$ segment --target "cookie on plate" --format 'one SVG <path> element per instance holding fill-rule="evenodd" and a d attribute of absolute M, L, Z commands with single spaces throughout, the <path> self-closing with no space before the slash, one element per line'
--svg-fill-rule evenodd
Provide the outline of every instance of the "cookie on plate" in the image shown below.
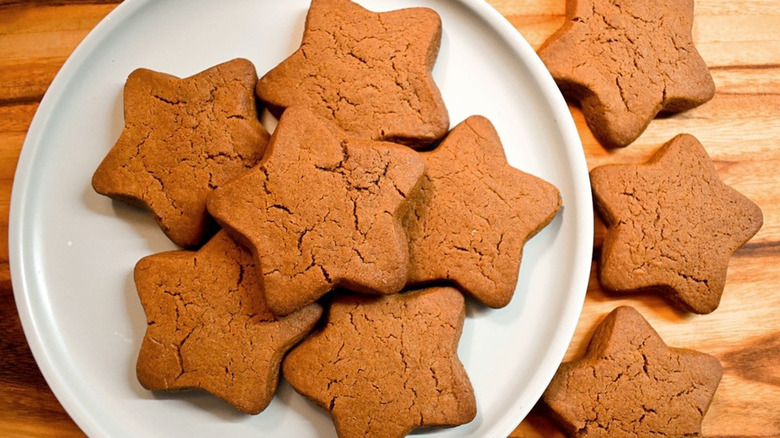
<path fill-rule="evenodd" d="M 257 414 L 269 404 L 276 390 L 282 357 L 297 342 L 312 329 L 322 314 L 322 307 L 315 303 L 283 318 L 277 317 L 269 311 L 263 300 L 261 283 L 251 254 L 223 232 L 219 232 L 198 251 L 174 251 L 147 256 L 137 263 L 134 276 L 139 297 L 147 318 L 147 327 L 137 361 L 137 377 L 142 386 L 150 390 L 170 391 L 200 388 L 213 394 L 246 413 Z"/>
<path fill-rule="evenodd" d="M 407 147 L 393 143 L 353 139 L 330 123 L 302 107 L 292 107 L 285 111 L 271 139 L 266 156 L 258 166 L 213 192 L 207 202 L 209 211 L 222 226 L 250 248 L 259 261 L 268 305 L 276 314 L 286 314 L 314 301 L 337 286 L 367 293 L 397 293 L 406 284 L 408 255 L 406 234 L 400 223 L 407 197 L 418 188 L 425 166 L 418 153 Z"/>
<path fill-rule="evenodd" d="M 693 19 L 694 0 L 666 0 L 649 2 L 641 0 L 568 0 L 565 24 L 539 48 L 539 55 L 566 96 L 579 102 L 588 125 L 601 144 L 607 147 L 623 147 L 633 142 L 646 128 L 659 112 L 675 112 L 689 109 L 705 103 L 713 97 L 715 90 L 714 82 L 705 63 L 694 46 L 691 31 Z"/>
<path fill-rule="evenodd" d="M 340 437 L 403 437 L 417 427 L 461 425 L 470 421 L 476 416 L 476 404 L 471 384 L 456 353 L 465 317 L 465 301 L 461 293 L 454 288 L 440 287 L 377 297 L 350 295 L 339 296 L 332 301 L 324 328 L 311 336 L 291 351 L 283 362 L 283 375 L 293 388 L 329 412 Z"/>
<path fill-rule="evenodd" d="M 615 309 L 600 323 L 592 337 L 584 358 L 561 365 L 542 397 L 542 403 L 548 408 L 551 415 L 571 437 L 689 437 L 701 435 L 701 424 L 722 376 L 722 366 L 715 357 L 697 351 L 668 347 L 643 317 L 634 308 L 623 306 Z"/>
<path fill-rule="evenodd" d="M 496 308 L 505 306 L 510 302 L 516 287 L 524 243 L 549 223 L 560 209 L 561 201 L 558 189 L 548 182 L 514 168 L 508 164 L 501 141 L 491 122 L 482 116 L 471 116 L 456 126 L 435 150 L 421 153 L 426 167 L 422 185 L 404 221 L 409 240 L 410 261 L 409 282 L 415 284 L 444 280 L 452 281 L 483 304 Z"/>
<path fill-rule="evenodd" d="M 184 247 L 198 246 L 210 237 L 215 228 L 206 211 L 205 201 L 208 194 L 215 188 L 243 172 L 261 159 L 270 136 L 258 119 L 254 92 L 257 76 L 253 65 L 245 59 L 234 59 L 184 79 L 146 69 L 137 69 L 130 74 L 124 87 L 124 107 L 125 125 L 120 137 L 96 170 L 92 179 L 93 188 L 99 193 L 121 201 L 149 209 L 166 235 L 175 243 Z"/>
<path fill-rule="evenodd" d="M 431 73 L 440 45 L 442 29 L 440 16 L 431 9 L 418 7 L 385 12 L 372 12 L 349 0 L 312 0 L 306 19 L 302 43 L 297 51 L 261 78 L 257 86 L 257 94 L 278 116 L 284 108 L 301 105 L 336 123 L 352 136 L 377 140 L 386 140 L 414 146 L 423 146 L 444 137 L 449 127 L 448 113 Z"/>
<path fill-rule="evenodd" d="M 683 134 L 677 136 L 661 147 L 646 164 L 610 164 L 592 169 L 590 175 L 596 207 L 608 227 L 600 257 L 600 281 L 605 288 L 619 292 L 654 290 L 667 296 L 687 310 L 700 314 L 710 313 L 718 307 L 724 287 L 729 260 L 734 251 L 745 244 L 761 228 L 763 221 L 761 209 L 746 197 L 722 182 L 707 152 L 694 136 Z"/>

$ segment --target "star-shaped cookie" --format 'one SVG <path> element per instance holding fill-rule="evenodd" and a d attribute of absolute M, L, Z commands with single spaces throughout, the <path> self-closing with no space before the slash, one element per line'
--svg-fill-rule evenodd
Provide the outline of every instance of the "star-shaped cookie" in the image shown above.
<path fill-rule="evenodd" d="M 266 157 L 257 167 L 214 191 L 207 201 L 209 211 L 221 225 L 249 247 L 260 262 L 268 306 L 277 314 L 287 314 L 315 300 L 336 287 L 371 293 L 394 293 L 401 290 L 406 280 L 408 257 L 406 235 L 401 225 L 402 208 L 418 186 L 424 169 L 424 164 L 418 153 L 404 146 L 387 142 L 349 139 L 343 131 L 303 107 L 293 107 L 285 111 L 271 139 Z"/>
<path fill-rule="evenodd" d="M 283 375 L 294 389 L 328 411 L 332 417 L 339 437 L 371 437 L 382 438 L 403 437 L 417 427 L 430 426 L 452 426 L 467 423 L 476 416 L 476 404 L 471 384 L 456 353 L 465 316 L 465 300 L 455 288 L 432 288 L 380 297 L 356 296 L 340 296 L 332 302 L 324 329 L 312 335 L 290 352 L 283 362 Z"/>
<path fill-rule="evenodd" d="M 491 122 L 482 116 L 472 116 L 457 125 L 437 148 L 430 152 L 421 153 L 426 165 L 423 183 L 405 220 L 409 241 L 410 258 L 409 283 L 423 283 L 442 280 L 450 280 L 481 302 L 495 308 L 506 306 L 514 294 L 524 244 L 553 219 L 562 204 L 558 189 L 546 181 L 511 167 L 507 162 L 499 136 Z"/>
<path fill-rule="evenodd" d="M 270 135 L 258 120 L 254 93 L 257 77 L 253 64 L 243 59 L 235 59 L 184 79 L 146 69 L 138 69 L 130 74 L 124 87 L 124 107 L 125 125 L 121 135 L 93 175 L 92 186 L 98 193 L 151 210 L 163 231 L 176 244 L 186 247 L 201 245 L 213 232 L 213 224 L 206 212 L 205 199 L 211 190 L 256 164 L 262 157 Z"/>
<path fill-rule="evenodd" d="M 594 168 L 590 175 L 596 205 L 608 228 L 601 254 L 600 279 L 603 286 L 611 290 L 624 292 L 653 289 L 666 294 L 689 310 L 698 313 L 710 313 L 718 307 L 724 287 L 729 259 L 734 251 L 746 243 L 762 227 L 763 217 L 760 208 L 746 197 L 722 182 L 705 149 L 694 136 L 682 134 L 669 141 L 646 163 L 629 165 L 613 164 Z"/>
<path fill-rule="evenodd" d="M 432 143 L 445 135 L 449 127 L 448 113 L 432 75 L 432 69 L 438 54 L 442 32 L 440 16 L 429 8 L 411 8 L 379 13 L 370 11 L 349 0 L 312 0 L 306 19 L 302 43 L 299 49 L 259 80 L 256 93 L 277 115 L 285 108 L 295 105 L 302 105 L 335 122 L 352 136 L 407 144 L 414 147 Z"/>
<path fill-rule="evenodd" d="M 676 112 L 699 106 L 713 97 L 715 89 L 709 70 L 694 46 L 691 32 L 693 19 L 694 0 L 659 0 L 650 2 L 643 0 L 567 0 L 566 23 L 540 47 L 538 53 L 566 96 L 579 102 L 587 122 L 596 138 L 606 147 L 623 147 L 633 142 L 659 112 Z"/>
<path fill-rule="evenodd" d="M 614 309 L 595 330 L 584 358 L 561 365 L 542 397 L 543 404 L 549 408 L 553 417 L 571 437 L 689 437 L 701 435 L 701 424 L 722 376 L 722 366 L 715 357 L 693 350 L 669 348 L 641 315 L 633 308 L 624 306 Z"/>
<path fill-rule="evenodd" d="M 147 327 L 137 362 L 137 377 L 144 387 L 151 390 L 175 390 L 201 388 L 223 399 L 241 411 L 254 414 L 259 413 L 270 403 L 277 386 L 282 356 L 297 342 L 314 327 L 322 313 L 322 308 L 315 303 L 283 318 L 275 317 L 264 304 L 261 285 L 251 254 L 223 232 L 219 232 L 197 252 L 176 251 L 151 255 L 140 260 L 135 269 L 135 281 L 139 297 L 146 313 Z"/>

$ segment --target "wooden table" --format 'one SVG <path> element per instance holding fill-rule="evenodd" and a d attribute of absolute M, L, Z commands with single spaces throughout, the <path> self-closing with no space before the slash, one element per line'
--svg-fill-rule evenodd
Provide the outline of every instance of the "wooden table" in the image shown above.
<path fill-rule="evenodd" d="M 758 203 L 764 212 L 764 225 L 757 235 L 731 258 L 725 292 L 719 308 L 711 315 L 695 316 L 672 310 L 664 300 L 649 295 L 618 299 L 604 292 L 592 274 L 583 312 L 565 360 L 581 356 L 589 336 L 601 317 L 618 305 L 629 304 L 639 309 L 670 346 L 694 348 L 717 356 L 724 365 L 725 373 L 703 425 L 704 436 L 753 437 L 780 437 L 780 179 L 780 0 L 697 0 L 693 37 L 715 80 L 717 93 L 712 101 L 696 109 L 670 117 L 656 120 L 634 144 L 622 150 L 607 151 L 594 140 L 577 108 L 570 108 L 582 138 L 589 168 L 606 163 L 644 161 L 663 143 L 681 131 L 696 135 L 714 159 L 722 180 Z M 8 210 L 16 162 L 31 120 L 52 78 L 79 42 L 119 2 L 110 0 L 0 0 L 0 436 L 81 436 L 81 432 L 50 391 L 29 350 L 15 307 L 8 265 Z M 565 0 L 489 0 L 536 48 L 563 23 Z M 512 432 L 511 437 L 563 436 L 537 409 Z M 604 228 L 597 220 L 594 248 L 598 252 Z"/>

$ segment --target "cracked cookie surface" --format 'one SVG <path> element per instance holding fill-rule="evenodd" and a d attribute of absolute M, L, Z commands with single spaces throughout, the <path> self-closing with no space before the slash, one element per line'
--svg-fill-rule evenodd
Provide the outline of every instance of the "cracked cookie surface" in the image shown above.
<path fill-rule="evenodd" d="M 457 356 L 457 349 L 465 316 L 465 301 L 461 293 L 453 288 L 441 287 L 378 297 L 342 295 L 332 301 L 324 328 L 308 338 L 289 353 L 283 363 L 283 376 L 294 388 L 330 413 L 340 437 L 402 437 L 420 426 L 452 426 L 467 423 L 476 416 L 476 403 L 469 379 Z"/>
<path fill-rule="evenodd" d="M 408 259 L 406 235 L 400 221 L 408 196 L 417 190 L 425 166 L 418 153 L 404 146 L 392 143 L 347 138 L 344 132 L 303 107 L 294 107 L 285 111 L 271 139 L 266 157 L 257 167 L 213 192 L 207 202 L 209 211 L 225 229 L 250 247 L 260 263 L 268 306 L 277 314 L 286 314 L 312 302 L 337 286 L 360 292 L 385 294 L 399 292 L 406 282 Z"/>
<path fill-rule="evenodd" d="M 724 288 L 729 260 L 732 254 L 758 232 L 763 223 L 763 215 L 759 207 L 743 195 L 722 182 L 704 147 L 692 135 L 680 134 L 662 146 L 646 164 L 610 164 L 592 169 L 590 176 L 596 206 L 607 226 L 600 262 L 600 282 L 608 289 L 620 292 L 654 290 L 665 294 L 686 309 L 698 313 L 709 313 L 717 308 Z"/>
<path fill-rule="evenodd" d="M 263 302 L 261 281 L 250 253 L 221 230 L 198 251 L 175 251 L 147 256 L 137 263 L 134 276 L 139 297 L 147 317 L 147 328 L 137 360 L 137 378 L 146 389 L 166 391 L 201 388 L 226 401 L 241 411 L 253 414 L 259 413 L 269 404 L 276 390 L 282 357 L 297 342 L 312 329 L 323 313 L 319 304 L 312 304 L 286 317 L 275 317 Z"/>
<path fill-rule="evenodd" d="M 372 12 L 349 0 L 312 0 L 306 20 L 302 44 L 297 51 L 261 78 L 257 86 L 257 95 L 279 114 L 282 109 L 295 105 L 302 105 L 335 122 L 352 136 L 377 140 L 388 140 L 416 147 L 432 143 L 445 135 L 449 127 L 448 113 L 431 74 L 438 53 L 441 37 L 441 19 L 435 11 L 425 8 L 412 8 L 386 12 Z"/>
<path fill-rule="evenodd" d="M 212 190 L 256 164 L 262 157 L 270 135 L 258 120 L 254 90 L 257 80 L 255 68 L 248 60 L 236 59 L 208 69 L 191 77 L 181 79 L 174 76 L 145 69 L 137 69 L 129 75 L 124 90 L 124 129 L 116 143 L 96 170 L 92 180 L 93 188 L 99 193 L 121 201 L 146 208 L 152 212 L 163 231 L 176 244 L 186 247 L 201 245 L 213 232 L 213 223 L 206 212 L 205 199 Z"/>
<path fill-rule="evenodd" d="M 693 20 L 694 0 L 668 0 L 648 2 L 644 0 L 567 0 L 566 23 L 539 48 L 538 53 L 565 95 L 579 102 L 585 118 L 595 137 L 606 147 L 623 147 L 634 141 L 646 128 L 659 112 L 677 112 L 701 105 L 713 97 L 716 88 L 706 65 L 694 46 L 691 32 Z"/>
<path fill-rule="evenodd" d="M 552 415 L 571 437 L 692 437 L 701 435 L 701 424 L 722 376 L 722 366 L 715 357 L 693 350 L 669 348 L 643 317 L 634 308 L 623 306 L 615 309 L 600 323 L 592 337 L 586 353 L 582 359 L 562 364 L 542 397 L 542 401 L 550 410 Z"/>
<path fill-rule="evenodd" d="M 516 286 L 524 243 L 550 222 L 560 208 L 561 200 L 557 188 L 546 181 L 511 167 L 507 162 L 499 136 L 489 119 L 479 116 L 472 116 L 456 126 L 435 150 L 421 153 L 426 165 L 422 184 L 404 221 L 409 240 L 410 261 L 409 282 L 414 284 L 442 280 L 450 280 L 485 305 L 496 308 L 505 306 L 510 302 Z"/>

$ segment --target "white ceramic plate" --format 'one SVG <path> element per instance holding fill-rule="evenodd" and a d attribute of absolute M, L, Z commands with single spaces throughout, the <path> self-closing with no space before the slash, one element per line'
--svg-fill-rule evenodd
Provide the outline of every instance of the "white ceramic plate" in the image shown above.
<path fill-rule="evenodd" d="M 146 323 L 132 280 L 132 270 L 138 258 L 173 248 L 148 214 L 97 195 L 89 186 L 92 174 L 122 130 L 122 87 L 129 72 L 141 66 L 185 77 L 237 56 L 253 60 L 260 76 L 297 48 L 309 0 L 127 0 L 100 23 L 71 56 L 48 90 L 30 128 L 19 161 L 13 190 L 9 229 L 12 278 L 18 309 L 32 351 L 53 392 L 80 427 L 89 435 L 118 437 L 225 436 L 336 436 L 329 416 L 282 383 L 274 402 L 259 416 L 245 416 L 206 394 L 159 395 L 144 390 L 135 378 L 135 361 Z M 438 10 L 443 20 L 443 43 L 434 73 L 454 125 L 474 113 L 490 117 L 500 134 L 511 165 L 554 183 L 561 191 L 564 207 L 554 221 L 526 245 L 517 291 L 510 305 L 498 311 L 471 306 L 458 351 L 475 388 L 478 406 L 477 419 L 459 428 L 417 431 L 423 435 L 506 437 L 537 401 L 564 355 L 581 311 L 591 264 L 592 209 L 587 167 L 576 130 L 562 97 L 532 49 L 509 23 L 482 0 L 362 0 L 363 6 L 378 11 L 420 5 Z"/>

